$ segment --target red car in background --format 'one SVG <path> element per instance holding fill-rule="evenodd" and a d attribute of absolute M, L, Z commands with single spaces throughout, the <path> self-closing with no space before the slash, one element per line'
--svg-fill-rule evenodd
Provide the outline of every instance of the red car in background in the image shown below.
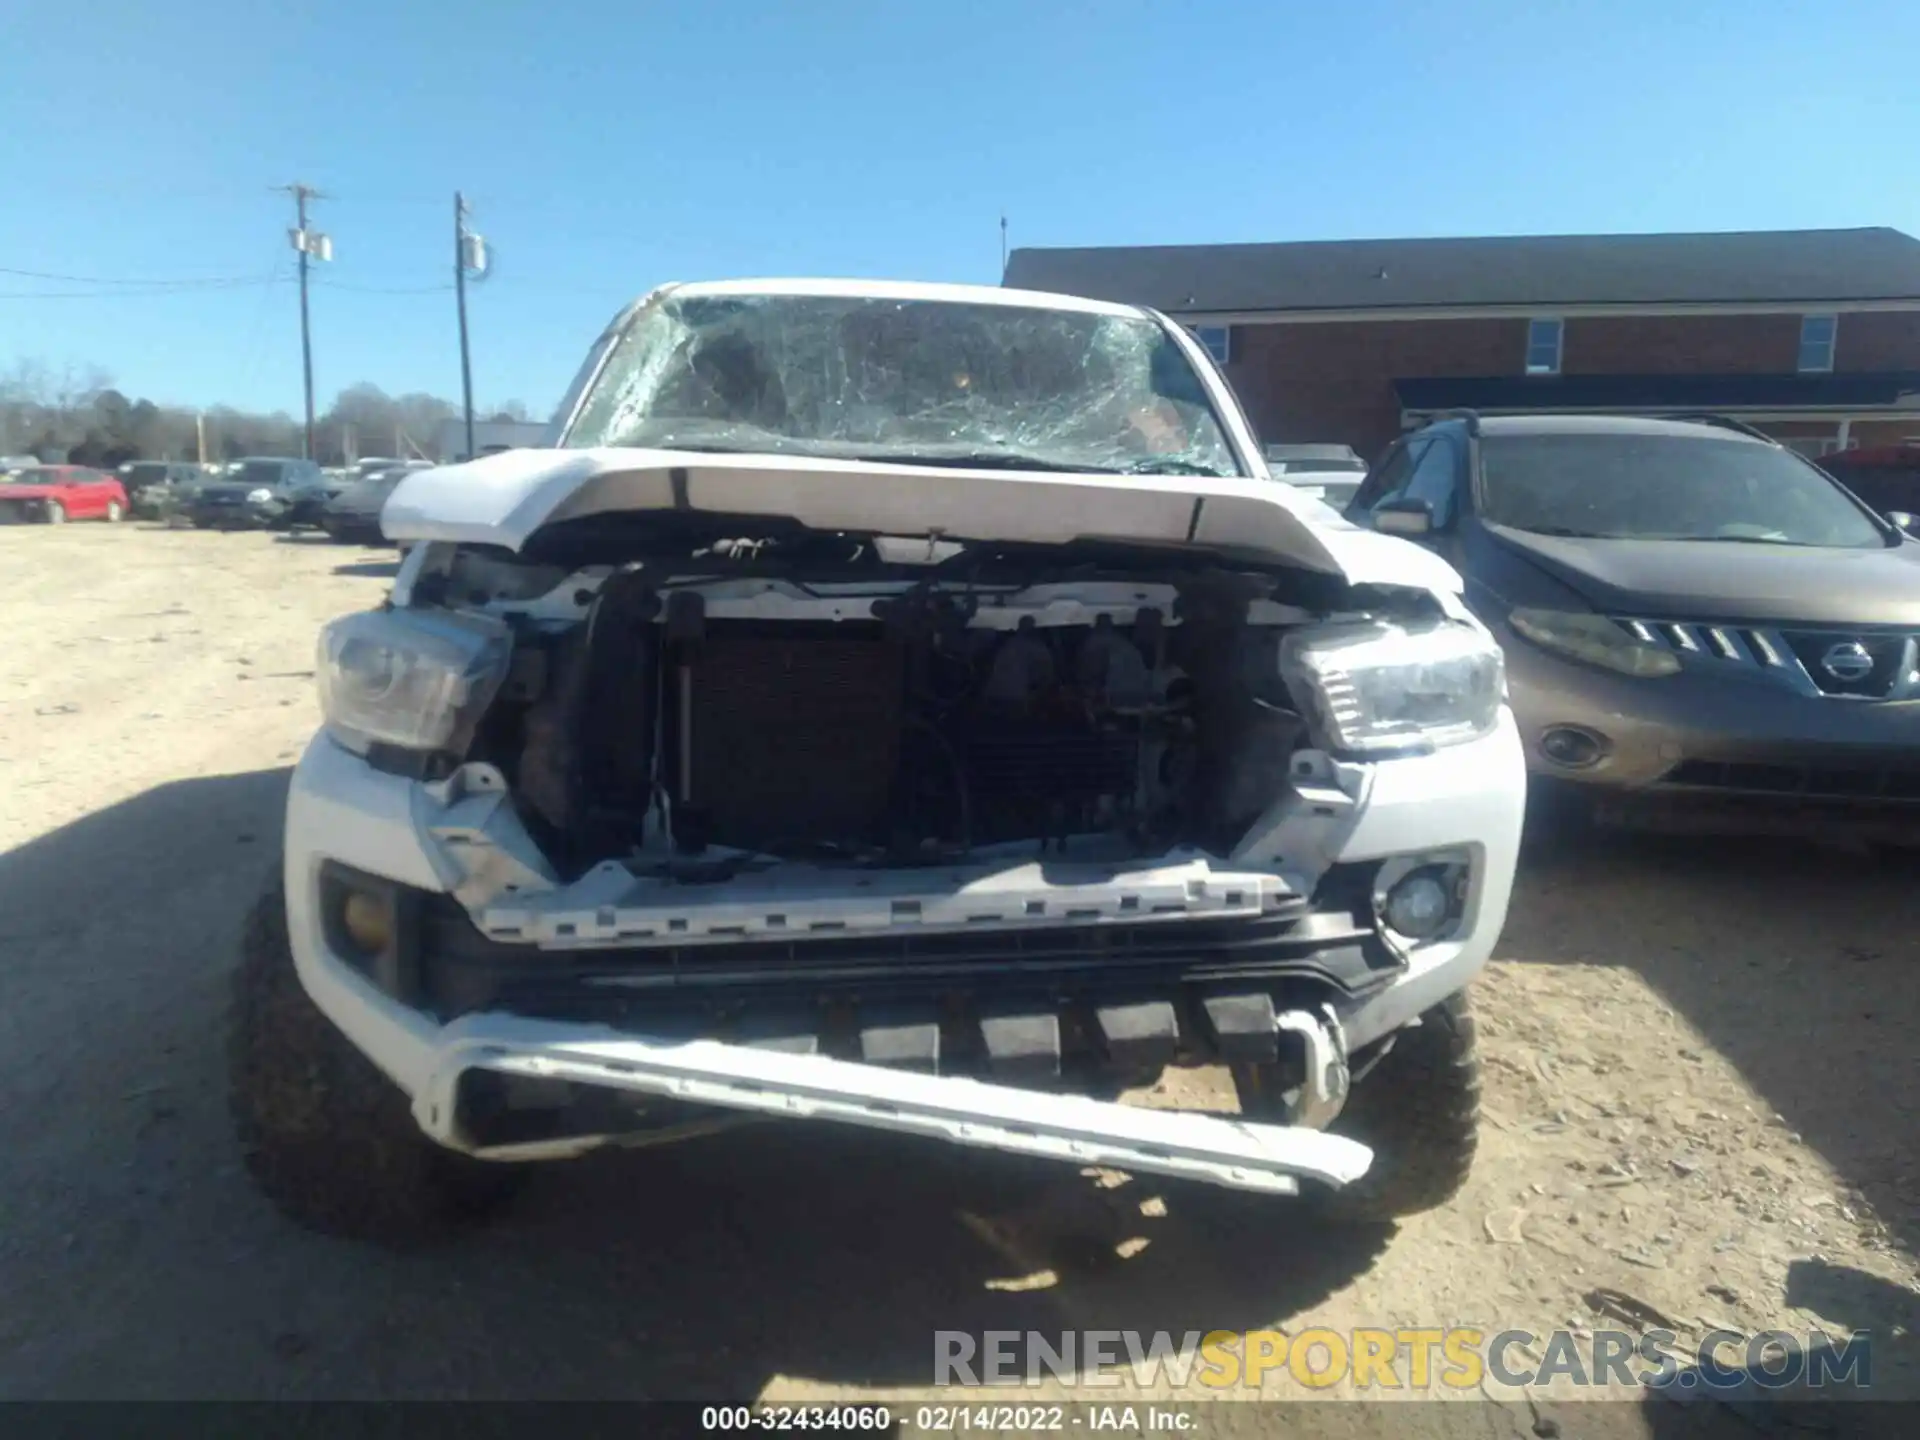
<path fill-rule="evenodd" d="M 88 467 L 69 465 L 41 465 L 11 470 L 0 476 L 0 523 L 62 523 L 68 520 L 100 519 L 118 523 L 128 512 L 128 497 L 118 478 Z"/>

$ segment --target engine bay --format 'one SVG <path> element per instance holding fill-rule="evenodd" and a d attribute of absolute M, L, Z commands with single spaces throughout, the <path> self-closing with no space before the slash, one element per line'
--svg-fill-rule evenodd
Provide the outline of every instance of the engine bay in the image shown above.
<path fill-rule="evenodd" d="M 1124 578 L 1033 586 L 918 582 L 827 591 L 799 584 L 684 580 L 641 565 L 556 585 L 570 618 L 534 597 L 494 594 L 488 605 L 517 625 L 515 671 L 476 740 L 476 753 L 502 769 L 537 840 L 563 874 L 617 859 L 641 873 L 725 877 L 745 863 L 777 861 L 898 869 L 995 855 L 1123 862 L 1189 846 L 1224 854 L 1287 788 L 1289 759 L 1307 730 L 1283 683 L 1278 646 L 1296 612 L 1241 578 L 1218 573 L 1175 585 Z"/>

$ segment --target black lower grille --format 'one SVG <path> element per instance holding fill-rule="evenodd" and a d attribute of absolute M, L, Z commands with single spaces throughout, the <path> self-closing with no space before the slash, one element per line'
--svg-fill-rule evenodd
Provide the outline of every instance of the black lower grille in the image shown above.
<path fill-rule="evenodd" d="M 1324 885 L 1312 910 L 1305 905 L 1258 920 L 1192 920 L 916 934 L 906 932 L 678 947 L 545 951 L 526 943 L 495 941 L 481 932 L 451 896 L 422 896 L 419 914 L 419 956 L 427 1007 L 444 1017 L 496 1008 L 542 1018 L 617 1021 L 632 1007 L 654 1011 L 690 1003 L 812 1004 L 837 996 L 874 1000 L 1035 986 L 1052 993 L 1096 995 L 1242 976 L 1310 978 L 1351 993 L 1365 992 L 1397 971 L 1401 961 L 1379 938 L 1370 910 L 1372 866 L 1362 866 L 1352 884 Z"/>
<path fill-rule="evenodd" d="M 1829 767 L 1694 760 L 1682 763 L 1665 777 L 1663 786 L 1735 793 L 1773 795 L 1813 800 L 1864 801 L 1898 804 L 1920 804 L 1920 767 Z"/>

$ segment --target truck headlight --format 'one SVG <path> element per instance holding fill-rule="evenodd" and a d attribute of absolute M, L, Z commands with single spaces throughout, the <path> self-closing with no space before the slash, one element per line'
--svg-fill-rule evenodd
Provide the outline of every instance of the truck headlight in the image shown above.
<path fill-rule="evenodd" d="M 1509 623 L 1516 633 L 1535 644 L 1563 656 L 1633 676 L 1654 677 L 1675 674 L 1681 667 L 1680 657 L 1665 647 L 1638 639 L 1613 620 L 1597 614 L 1517 607 L 1508 615 Z"/>
<path fill-rule="evenodd" d="M 247 502 L 253 504 L 264 504 L 272 500 L 273 496 L 272 492 L 269 488 L 261 487 L 249 491 L 246 497 Z"/>
<path fill-rule="evenodd" d="M 1492 732 L 1505 696 L 1504 660 L 1495 641 L 1476 627 L 1457 623 L 1444 623 L 1414 630 L 1370 624 L 1293 632 L 1282 647 L 1282 668 L 1296 699 L 1304 706 L 1316 743 L 1332 751 L 1361 754 L 1461 743 Z"/>
<path fill-rule="evenodd" d="M 505 677 L 511 654 L 511 631 L 490 617 L 391 610 L 351 614 L 327 624 L 319 638 L 316 669 L 322 712 L 329 732 L 344 746 L 363 754 L 374 743 L 418 751 L 463 751 Z"/>

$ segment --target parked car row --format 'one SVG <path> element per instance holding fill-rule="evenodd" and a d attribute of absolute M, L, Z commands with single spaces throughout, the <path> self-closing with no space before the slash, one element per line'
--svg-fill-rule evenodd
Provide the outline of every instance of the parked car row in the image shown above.
<path fill-rule="evenodd" d="M 402 478 L 431 464 L 376 456 L 344 470 L 324 470 L 311 461 L 281 457 L 250 457 L 218 468 L 173 461 L 137 461 L 121 466 L 118 476 L 86 466 L 45 464 L 27 457 L 0 457 L 0 523 L 51 523 L 95 519 L 117 522 L 128 516 L 176 521 L 207 529 L 319 529 L 342 541 L 379 543 L 381 507 Z"/>

